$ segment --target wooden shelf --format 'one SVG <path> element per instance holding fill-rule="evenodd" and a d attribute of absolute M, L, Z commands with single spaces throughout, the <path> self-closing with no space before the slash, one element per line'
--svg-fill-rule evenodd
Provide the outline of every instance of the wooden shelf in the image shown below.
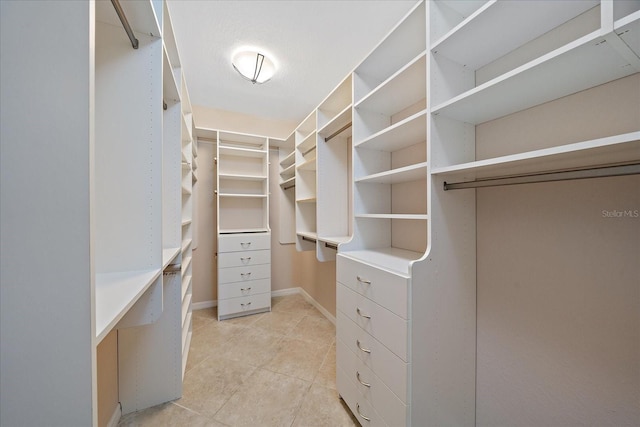
<path fill-rule="evenodd" d="M 295 151 L 293 151 L 287 155 L 284 159 L 280 161 L 280 166 L 286 170 L 288 168 L 293 165 L 294 165 L 295 161 Z"/>
<path fill-rule="evenodd" d="M 267 232 L 270 230 L 269 229 L 265 227 L 263 228 L 253 228 L 231 229 L 220 229 L 219 232 L 221 234 L 228 234 L 249 233 L 260 233 Z"/>
<path fill-rule="evenodd" d="M 113 328 L 160 275 L 162 271 L 159 269 L 154 270 L 97 274 L 95 280 L 95 308 L 96 342 L 99 343 Z"/>
<path fill-rule="evenodd" d="M 313 131 L 298 144 L 297 148 L 300 153 L 305 153 L 310 150 L 316 146 L 316 133 L 317 132 Z"/>
<path fill-rule="evenodd" d="M 598 5 L 599 1 L 594 0 L 576 1 L 565 1 L 547 2 L 543 8 L 539 2 L 527 2 L 497 1 L 493 0 L 486 3 L 466 19 L 433 44 L 431 50 L 437 55 L 441 55 L 472 70 L 476 70 L 551 30 L 556 27 Z"/>
<path fill-rule="evenodd" d="M 234 174 L 227 174 L 219 173 L 218 175 L 220 179 L 231 179 L 235 180 L 254 181 L 263 181 L 267 179 L 267 175 L 256 175 Z"/>
<path fill-rule="evenodd" d="M 397 72 L 391 76 L 377 87 L 354 106 L 356 110 L 362 109 L 379 113 L 390 116 L 412 105 L 425 98 L 426 94 L 426 52 L 421 52 L 419 55 Z"/>
<path fill-rule="evenodd" d="M 356 183 L 370 183 L 393 184 L 414 181 L 427 178 L 427 162 L 423 162 L 418 164 L 417 164 L 395 169 L 366 176 L 355 180 Z"/>
<path fill-rule="evenodd" d="M 410 267 L 412 262 L 423 257 L 425 253 L 416 252 L 390 247 L 342 252 L 341 255 L 369 265 L 389 271 L 395 274 L 399 274 L 405 277 L 410 278 Z"/>
<path fill-rule="evenodd" d="M 519 111 L 630 75 L 638 71 L 633 66 L 629 66 L 629 61 L 623 58 L 612 45 L 618 46 L 615 40 L 618 36 L 614 34 L 602 35 L 600 31 L 595 31 L 566 45 L 451 99 L 433 108 L 432 113 L 473 124 L 478 124 Z"/>
<path fill-rule="evenodd" d="M 434 168 L 432 173 L 454 179 L 481 179 L 578 169 L 640 162 L 640 132 L 630 133 L 538 150 L 445 167 Z"/>
<path fill-rule="evenodd" d="M 218 149 L 220 155 L 224 155 L 246 157 L 255 157 L 259 158 L 264 157 L 268 154 L 268 151 L 264 150 L 247 148 L 243 148 L 226 146 L 220 145 Z"/>
<path fill-rule="evenodd" d="M 354 148 L 362 148 L 392 152 L 426 141 L 426 110 L 423 110 L 383 130 L 372 135 L 361 141 L 354 144 Z"/>
<path fill-rule="evenodd" d="M 427 220 L 429 215 L 423 214 L 356 214 L 355 216 L 356 218 L 375 219 L 389 219 L 410 220 Z"/>
<path fill-rule="evenodd" d="M 163 265 L 162 269 L 164 270 L 176 257 L 180 252 L 181 248 L 180 247 L 177 247 L 173 248 L 163 249 Z"/>

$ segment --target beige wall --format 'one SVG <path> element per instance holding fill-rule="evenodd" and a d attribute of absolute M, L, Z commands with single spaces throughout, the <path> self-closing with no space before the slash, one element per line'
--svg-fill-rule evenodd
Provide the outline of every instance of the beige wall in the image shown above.
<path fill-rule="evenodd" d="M 106 427 L 118 405 L 118 373 L 117 336 L 117 330 L 112 330 L 101 342 L 97 348 L 97 363 L 98 417 L 98 427 Z"/>
<path fill-rule="evenodd" d="M 241 113 L 215 109 L 194 105 L 193 108 L 193 115 L 196 126 L 201 127 L 246 133 L 265 136 L 282 139 L 287 138 L 299 123 L 294 122 L 273 120 Z"/>

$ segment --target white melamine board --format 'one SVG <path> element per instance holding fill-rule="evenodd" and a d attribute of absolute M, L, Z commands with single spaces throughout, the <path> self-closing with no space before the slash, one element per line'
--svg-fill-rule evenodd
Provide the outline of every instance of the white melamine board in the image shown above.
<path fill-rule="evenodd" d="M 180 123 L 181 109 L 179 103 L 171 103 L 163 113 L 163 117 L 162 182 L 162 240 L 163 248 L 170 248 L 179 246 L 181 238 L 180 222 L 181 220 L 181 168 L 184 167 L 181 163 Z"/>
<path fill-rule="evenodd" d="M 351 236 L 319 236 L 318 240 L 332 244 L 338 245 L 344 243 L 348 242 L 351 238 Z"/>
<path fill-rule="evenodd" d="M 166 101 L 180 101 L 180 93 L 179 84 L 173 71 L 172 65 L 170 62 L 168 54 L 166 50 L 167 49 L 163 49 L 163 66 L 162 70 L 163 80 L 163 99 Z"/>
<path fill-rule="evenodd" d="M 295 144 L 297 145 L 301 141 L 307 137 L 316 130 L 316 114 L 315 110 L 308 115 L 296 129 L 295 134 Z"/>
<path fill-rule="evenodd" d="M 174 68 L 181 67 L 181 65 L 173 27 L 170 15 L 168 12 L 167 3 L 163 1 L 162 6 L 163 11 L 162 16 L 163 25 L 162 26 L 162 37 L 167 52 L 169 56 L 169 60 Z M 180 79 L 179 87 L 181 92 L 187 92 L 182 90 L 183 86 L 182 84 L 183 80 Z"/>
<path fill-rule="evenodd" d="M 287 179 L 281 182 L 280 185 L 283 189 L 286 187 L 290 187 L 288 186 L 293 185 L 295 186 L 296 177 L 294 176 L 292 177 Z M 290 188 L 285 188 L 288 189 Z"/>
<path fill-rule="evenodd" d="M 602 42 L 617 35 L 602 36 L 596 31 L 473 89 L 433 108 L 432 112 L 472 124 L 478 124 L 592 87 L 633 74 L 637 71 L 611 47 L 611 43 Z"/>
<path fill-rule="evenodd" d="M 238 180 L 247 181 L 253 181 L 262 182 L 267 179 L 267 175 L 251 175 L 239 174 L 221 173 L 218 175 L 220 179 Z"/>
<path fill-rule="evenodd" d="M 460 15 L 464 17 L 468 17 L 485 4 L 487 3 L 487 0 L 436 0 L 437 3 L 442 4 L 451 9 L 455 11 Z"/>
<path fill-rule="evenodd" d="M 542 35 L 565 22 L 598 5 L 599 1 L 592 0 L 578 1 L 572 0 L 498 1 L 494 0 L 487 3 L 432 45 L 431 50 L 471 69 L 476 70 L 528 42 Z"/>
<path fill-rule="evenodd" d="M 425 2 L 419 2 L 403 19 L 366 58 L 361 64 L 356 67 L 354 74 L 354 104 L 359 101 L 374 88 L 407 64 L 413 58 L 426 49 L 425 16 Z"/>
<path fill-rule="evenodd" d="M 188 334 L 187 335 L 186 342 L 183 351 L 182 372 L 182 376 L 184 379 L 184 374 L 185 374 L 188 357 L 192 335 L 192 330 L 189 330 Z"/>
<path fill-rule="evenodd" d="M 640 10 L 630 15 L 617 21 L 614 26 L 616 33 L 633 52 L 638 57 L 640 57 Z"/>
<path fill-rule="evenodd" d="M 394 184 L 422 179 L 426 179 L 427 173 L 427 162 L 423 162 L 418 164 L 408 166 L 387 171 L 371 175 L 356 179 L 355 182 L 366 182 L 388 184 Z"/>
<path fill-rule="evenodd" d="M 268 196 L 265 194 L 250 194 L 234 193 L 236 194 L 230 193 L 219 193 L 219 197 L 224 198 L 258 198 L 258 199 L 262 198 L 266 198 Z"/>
<path fill-rule="evenodd" d="M 409 271 L 409 267 L 412 261 L 420 258 L 425 254 L 391 247 L 352 251 L 340 253 L 346 258 L 352 259 L 365 264 L 388 271 L 406 278 L 410 278 Z"/>
<path fill-rule="evenodd" d="M 285 169 L 286 169 L 295 163 L 295 151 L 292 151 L 281 160 L 280 161 L 280 166 Z"/>
<path fill-rule="evenodd" d="M 311 198 L 299 199 L 296 200 L 297 203 L 316 203 L 317 201 L 318 200 L 314 197 Z"/>
<path fill-rule="evenodd" d="M 123 273 L 115 273 L 97 274 L 95 281 L 95 306 L 96 328 L 95 335 L 98 343 L 103 339 L 151 285 L 161 275 L 161 269 L 155 270 L 143 271 L 135 271 Z"/>
<path fill-rule="evenodd" d="M 259 176 L 264 176 L 267 172 L 267 165 L 264 157 L 247 157 L 243 156 L 222 154 L 222 151 L 217 160 L 218 173 L 222 175 L 236 175 Z"/>
<path fill-rule="evenodd" d="M 254 149 L 267 152 L 268 148 L 268 141 L 266 137 L 256 135 L 246 134 L 224 131 L 219 131 L 218 137 L 220 146 L 232 146 L 240 148 Z"/>
<path fill-rule="evenodd" d="M 369 94 L 355 104 L 354 108 L 372 111 L 385 115 L 390 116 L 408 107 L 425 98 L 426 94 L 426 52 L 422 52 L 397 72 L 391 76 L 377 87 Z"/>
<path fill-rule="evenodd" d="M 280 172 L 280 176 L 284 178 L 284 177 L 288 176 L 295 175 L 295 168 L 296 168 L 294 163 L 291 164 L 285 168 Z"/>
<path fill-rule="evenodd" d="M 426 136 L 426 110 L 415 114 L 376 133 L 363 140 L 354 142 L 354 146 L 373 150 L 394 151 L 401 149 L 425 140 Z"/>
<path fill-rule="evenodd" d="M 304 231 L 297 231 L 296 233 L 298 236 L 305 237 L 315 240 L 317 240 L 317 234 L 316 232 Z"/>
<path fill-rule="evenodd" d="M 352 104 L 352 74 L 350 73 L 322 102 L 317 109 L 317 126 L 319 131 L 343 112 L 346 108 Z"/>
<path fill-rule="evenodd" d="M 352 119 L 352 105 L 350 104 L 346 106 L 332 118 L 323 126 L 319 129 L 317 133 L 322 136 L 323 139 L 333 135 L 336 132 L 350 123 Z M 344 135 L 345 138 L 350 135 Z M 346 132 L 347 130 L 343 131 Z"/>
<path fill-rule="evenodd" d="M 296 168 L 297 170 L 302 171 L 315 171 L 316 169 L 316 156 L 314 155 L 307 159 L 302 163 L 298 166 Z"/>
<path fill-rule="evenodd" d="M 315 147 L 316 143 L 316 133 L 312 132 L 303 139 L 297 146 L 298 151 L 303 154 L 308 151 Z"/>
<path fill-rule="evenodd" d="M 189 251 L 189 255 L 186 257 L 183 256 L 182 269 L 182 275 L 185 275 L 185 271 L 186 273 L 191 265 L 192 259 L 191 253 Z"/>
<path fill-rule="evenodd" d="M 448 167 L 436 168 L 432 173 L 446 176 L 448 180 L 452 178 L 476 179 L 540 173 L 621 164 L 636 163 L 640 161 L 640 132 L 634 132 L 626 134 L 619 135 L 555 147 L 461 164 Z"/>
<path fill-rule="evenodd" d="M 180 247 L 173 247 L 175 248 L 171 248 L 163 249 L 163 263 L 162 267 L 163 269 L 167 267 L 177 256 L 180 253 L 181 249 Z"/>
<path fill-rule="evenodd" d="M 219 232 L 221 233 L 219 234 L 229 234 L 250 233 L 258 233 L 267 232 L 270 230 L 269 229 L 265 227 L 259 228 L 255 228 L 248 227 L 244 228 L 221 228 Z"/>
<path fill-rule="evenodd" d="M 427 220 L 429 215 L 423 214 L 356 214 L 355 217 L 358 218 L 386 219 L 391 219 L 412 220 Z"/>
<path fill-rule="evenodd" d="M 268 153 L 266 150 L 249 148 L 235 147 L 230 146 L 226 145 L 222 145 L 222 141 L 218 148 L 220 155 L 225 155 L 237 157 L 245 157 L 264 158 Z"/>
<path fill-rule="evenodd" d="M 192 283 L 192 277 L 191 275 L 187 275 L 182 278 L 181 291 L 181 298 L 185 298 L 190 287 Z"/>
<path fill-rule="evenodd" d="M 244 227 L 252 229 L 261 229 L 268 228 L 267 214 L 266 210 L 268 209 L 267 203 L 268 197 L 220 197 L 218 203 L 218 218 L 220 230 L 237 229 L 243 229 Z"/>
<path fill-rule="evenodd" d="M 162 16 L 162 10 L 155 12 L 152 0 L 137 0 L 135 1 L 124 1 L 120 2 L 122 8 L 132 30 L 136 33 L 135 36 L 139 39 L 141 35 L 160 37 L 161 33 L 158 16 Z M 119 27 L 125 36 L 127 41 L 126 34 L 122 28 L 122 24 L 111 2 L 107 1 L 95 1 L 96 19 L 99 22 L 103 22 L 115 27 Z M 130 42 L 128 48 L 132 48 Z"/>
<path fill-rule="evenodd" d="M 162 228 L 161 211 L 162 165 L 162 89 L 161 85 L 162 41 L 140 34 L 140 48 L 134 51 L 129 44 L 114 42 L 126 37 L 121 28 L 97 23 L 96 27 L 95 126 L 95 206 L 93 210 L 95 219 L 95 266 L 98 273 L 161 268 Z"/>
<path fill-rule="evenodd" d="M 184 253 L 187 249 L 192 243 L 192 239 L 190 238 L 186 238 L 188 239 L 184 239 L 182 243 L 181 251 Z"/>
<path fill-rule="evenodd" d="M 196 129 L 196 133 L 198 138 L 207 139 L 212 141 L 217 144 L 218 138 L 218 131 L 214 129 L 205 128 L 197 127 Z"/>

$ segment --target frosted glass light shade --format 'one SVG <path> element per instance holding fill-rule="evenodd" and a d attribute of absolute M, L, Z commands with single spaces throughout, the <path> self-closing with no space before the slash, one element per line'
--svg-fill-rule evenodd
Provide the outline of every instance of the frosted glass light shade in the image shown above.
<path fill-rule="evenodd" d="M 275 72 L 275 66 L 273 61 L 260 52 L 255 51 L 245 50 L 236 53 L 232 59 L 232 64 L 235 70 L 244 78 L 254 83 L 262 84 L 271 79 Z"/>

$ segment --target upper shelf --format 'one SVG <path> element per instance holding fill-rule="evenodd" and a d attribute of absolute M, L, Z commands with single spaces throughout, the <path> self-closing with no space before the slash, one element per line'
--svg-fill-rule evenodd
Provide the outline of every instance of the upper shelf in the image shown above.
<path fill-rule="evenodd" d="M 619 53 L 617 49 L 625 49 L 616 34 L 612 33 L 603 36 L 598 30 L 547 54 L 434 107 L 431 113 L 448 117 L 472 124 L 478 124 L 516 112 L 633 74 L 640 70 L 640 59 L 632 64 Z M 640 13 L 636 18 L 625 27 L 635 33 L 639 31 Z"/>
<path fill-rule="evenodd" d="M 285 158 L 280 161 L 280 166 L 285 169 L 289 167 L 294 164 L 295 160 L 295 151 L 291 151 Z"/>
<path fill-rule="evenodd" d="M 495 178 L 511 176 L 562 171 L 614 165 L 636 163 L 640 162 L 640 131 L 630 133 L 538 150 L 500 157 L 433 169 L 433 174 L 443 175 L 450 179 L 463 180 Z"/>
<path fill-rule="evenodd" d="M 369 183 L 390 184 L 394 184 L 419 180 L 422 179 L 426 179 L 427 175 L 427 162 L 424 162 L 416 164 L 366 176 L 355 180 L 356 183 Z"/>
<path fill-rule="evenodd" d="M 297 146 L 298 150 L 303 154 L 307 152 L 316 146 L 316 142 L 317 136 L 315 131 L 313 132 L 312 132 L 301 141 Z"/>
<path fill-rule="evenodd" d="M 238 156 L 245 157 L 262 157 L 266 156 L 268 152 L 266 150 L 258 149 L 246 148 L 242 148 L 227 146 L 219 145 L 218 151 L 220 155 Z"/>
<path fill-rule="evenodd" d="M 345 129 L 352 121 L 352 109 L 350 104 L 337 114 L 328 122 L 323 127 L 318 130 L 318 134 L 323 138 L 327 138 L 334 135 L 342 129 L 345 137 L 350 137 L 350 128 Z"/>
<path fill-rule="evenodd" d="M 393 152 L 425 141 L 426 137 L 426 110 L 423 110 L 363 140 L 354 143 L 354 147 Z"/>
<path fill-rule="evenodd" d="M 433 44 L 431 48 L 432 52 L 446 57 L 473 70 L 478 69 L 573 18 L 600 4 L 598 0 L 584 0 L 580 1 L 570 0 L 536 1 L 501 1 L 493 0 L 488 2 Z"/>

